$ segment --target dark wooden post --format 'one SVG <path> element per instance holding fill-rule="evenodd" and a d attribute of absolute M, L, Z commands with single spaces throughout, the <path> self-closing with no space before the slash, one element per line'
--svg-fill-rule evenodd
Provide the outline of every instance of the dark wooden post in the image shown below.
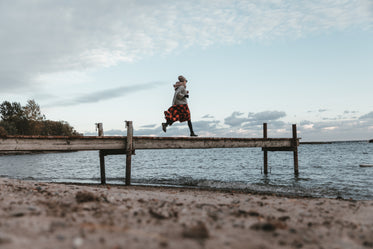
<path fill-rule="evenodd" d="M 126 185 L 130 185 L 131 183 L 131 159 L 133 152 L 133 130 L 132 121 L 126 121 L 127 134 L 126 143 L 126 178 L 125 183 Z"/>
<path fill-rule="evenodd" d="M 264 149 L 263 147 L 264 159 L 263 157 L 264 165 L 264 174 L 268 174 L 268 152 L 265 147 Z M 266 139 L 267 139 L 267 123 L 263 123 L 263 138 Z"/>
<path fill-rule="evenodd" d="M 104 152 L 103 150 L 99 150 L 100 166 L 100 172 L 101 184 L 106 184 L 105 164 L 105 157 Z M 104 136 L 103 128 L 103 124 L 101 123 L 96 123 L 96 128 L 98 131 L 98 136 Z"/>
<path fill-rule="evenodd" d="M 292 125 L 293 141 L 293 149 L 294 167 L 294 174 L 297 175 L 299 174 L 298 165 L 298 146 L 297 135 L 297 131 L 296 124 L 294 124 Z"/>

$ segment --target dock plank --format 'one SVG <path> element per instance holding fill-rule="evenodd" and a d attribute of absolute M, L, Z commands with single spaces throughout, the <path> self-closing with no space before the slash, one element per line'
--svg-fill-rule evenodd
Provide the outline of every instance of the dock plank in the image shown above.
<path fill-rule="evenodd" d="M 68 151 L 91 150 L 125 150 L 126 146 L 126 136 L 90 136 L 84 137 L 42 136 L 10 136 L 0 139 L 0 151 Z M 294 140 L 290 138 L 222 138 L 200 137 L 196 138 L 184 137 L 151 137 L 133 136 L 133 143 L 134 149 L 194 149 L 217 148 L 229 148 L 252 147 L 291 147 Z"/>

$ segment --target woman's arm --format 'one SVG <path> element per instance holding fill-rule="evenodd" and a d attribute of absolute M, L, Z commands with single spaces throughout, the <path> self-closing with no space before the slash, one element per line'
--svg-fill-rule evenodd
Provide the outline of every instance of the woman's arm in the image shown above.
<path fill-rule="evenodd" d="M 186 87 L 180 86 L 178 90 L 176 91 L 178 91 L 177 96 L 177 97 L 180 101 L 182 99 L 188 94 L 185 88 Z"/>

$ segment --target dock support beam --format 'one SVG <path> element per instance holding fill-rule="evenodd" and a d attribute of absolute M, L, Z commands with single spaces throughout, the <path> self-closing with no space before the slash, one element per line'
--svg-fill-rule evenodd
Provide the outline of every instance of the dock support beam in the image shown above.
<path fill-rule="evenodd" d="M 264 155 L 263 153 L 264 170 L 264 174 L 268 174 L 268 151 L 266 150 L 263 151 Z M 263 138 L 266 139 L 267 139 L 267 123 L 263 123 Z"/>
<path fill-rule="evenodd" d="M 103 150 L 99 150 L 100 166 L 100 172 L 101 184 L 106 184 L 105 164 L 105 155 Z M 101 123 L 96 123 L 96 128 L 98 131 L 98 136 L 104 136 L 103 128 L 103 124 Z"/>
<path fill-rule="evenodd" d="M 297 176 L 299 174 L 298 163 L 298 150 L 299 140 L 297 136 L 297 131 L 296 124 L 292 124 L 292 134 L 293 136 L 291 140 L 291 144 L 290 146 L 282 147 L 262 147 L 263 154 L 264 174 L 268 174 L 268 151 L 291 151 L 293 152 L 294 166 L 294 174 Z M 263 140 L 264 140 L 268 139 L 267 134 L 267 123 L 263 123 Z"/>
<path fill-rule="evenodd" d="M 132 155 L 134 155 L 133 136 L 133 128 L 132 121 L 126 121 L 127 135 L 125 138 L 126 140 L 126 145 L 125 150 L 124 152 L 120 151 L 110 150 L 99 150 L 100 166 L 100 172 L 101 184 L 106 184 L 105 163 L 105 156 L 107 155 L 122 154 L 126 154 L 126 163 L 125 182 L 126 186 L 131 184 L 131 163 Z M 103 129 L 103 124 L 101 123 L 96 123 L 96 128 L 98 131 L 98 136 L 104 136 Z"/>
<path fill-rule="evenodd" d="M 126 185 L 130 185 L 131 183 L 131 158 L 133 153 L 134 155 L 133 140 L 133 128 L 132 121 L 126 121 L 127 134 L 126 149 L 126 176 L 125 183 Z"/>
<path fill-rule="evenodd" d="M 299 174 L 298 165 L 298 148 L 297 131 L 296 124 L 294 124 L 292 125 L 293 141 L 293 149 L 294 167 L 294 174 L 297 175 Z"/>

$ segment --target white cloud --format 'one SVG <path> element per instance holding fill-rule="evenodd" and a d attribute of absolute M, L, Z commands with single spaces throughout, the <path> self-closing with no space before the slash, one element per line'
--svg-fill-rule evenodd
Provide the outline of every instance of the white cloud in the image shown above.
<path fill-rule="evenodd" d="M 145 1 L 129 0 L 119 1 L 115 0 L 101 1 L 70 1 L 22 0 L 18 1 L 0 1 L 0 84 L 3 92 L 32 87 L 41 75 L 70 71 L 83 71 L 88 69 L 111 66 L 121 62 L 131 62 L 156 53 L 163 54 L 193 46 L 207 47 L 214 44 L 228 44 L 237 43 L 247 40 L 271 40 L 279 38 L 291 39 L 306 36 L 312 33 L 328 32 L 335 29 L 340 30 L 356 27 L 363 29 L 371 29 L 373 21 L 373 5 L 370 0 L 342 1 L 333 0 L 305 1 L 282 1 L 276 0 L 258 1 L 231 0 L 209 1 Z"/>
<path fill-rule="evenodd" d="M 207 115 L 202 116 L 202 119 L 206 119 L 213 118 L 215 117 L 209 114 L 205 114 Z"/>
<path fill-rule="evenodd" d="M 359 119 L 364 120 L 369 119 L 373 120 L 373 111 L 371 112 L 370 112 L 366 114 L 361 116 Z"/>
<path fill-rule="evenodd" d="M 373 123 L 366 120 L 362 120 L 357 118 L 355 119 L 332 121 L 314 121 L 304 120 L 299 123 L 298 127 L 298 131 L 301 141 L 325 141 L 348 140 L 367 140 L 373 138 Z M 217 120 L 205 120 L 193 122 L 194 131 L 200 136 L 205 137 L 253 137 L 262 138 L 262 123 L 256 122 L 254 124 L 240 119 L 247 119 L 240 117 L 245 114 L 240 112 L 233 112 L 230 116 L 225 118 L 224 124 Z M 167 133 L 164 133 L 159 125 L 153 125 L 138 127 L 134 127 L 136 136 L 188 136 L 189 130 L 186 123 L 176 123 L 167 129 Z M 288 122 L 281 122 L 277 120 L 271 120 L 268 124 L 268 128 L 270 137 L 292 137 L 292 123 Z M 113 130 L 105 132 L 106 135 L 122 135 L 126 132 L 122 130 Z M 94 135 L 97 133 L 85 133 L 85 135 Z M 255 116 L 255 112 L 250 115 Z M 277 111 L 271 111 L 274 113 Z"/>
<path fill-rule="evenodd" d="M 106 89 L 93 92 L 85 93 L 73 97 L 69 96 L 68 98 L 62 99 L 58 99 L 58 100 L 46 105 L 47 107 L 62 106 L 66 107 L 67 106 L 72 106 L 81 104 L 94 103 L 107 100 L 116 98 L 130 94 L 136 92 L 151 89 L 167 83 L 161 82 L 150 82 L 146 83 L 129 86 L 125 86 Z"/>
<path fill-rule="evenodd" d="M 230 116 L 224 119 L 224 123 L 230 126 L 231 127 L 239 127 L 244 123 L 248 121 L 248 118 L 244 118 L 240 117 L 245 113 L 237 112 L 233 112 Z"/>
<path fill-rule="evenodd" d="M 258 121 L 261 122 L 265 122 L 277 120 L 286 116 L 286 113 L 282 111 L 262 111 L 264 112 L 254 113 L 249 113 L 248 117 L 252 120 Z"/>

